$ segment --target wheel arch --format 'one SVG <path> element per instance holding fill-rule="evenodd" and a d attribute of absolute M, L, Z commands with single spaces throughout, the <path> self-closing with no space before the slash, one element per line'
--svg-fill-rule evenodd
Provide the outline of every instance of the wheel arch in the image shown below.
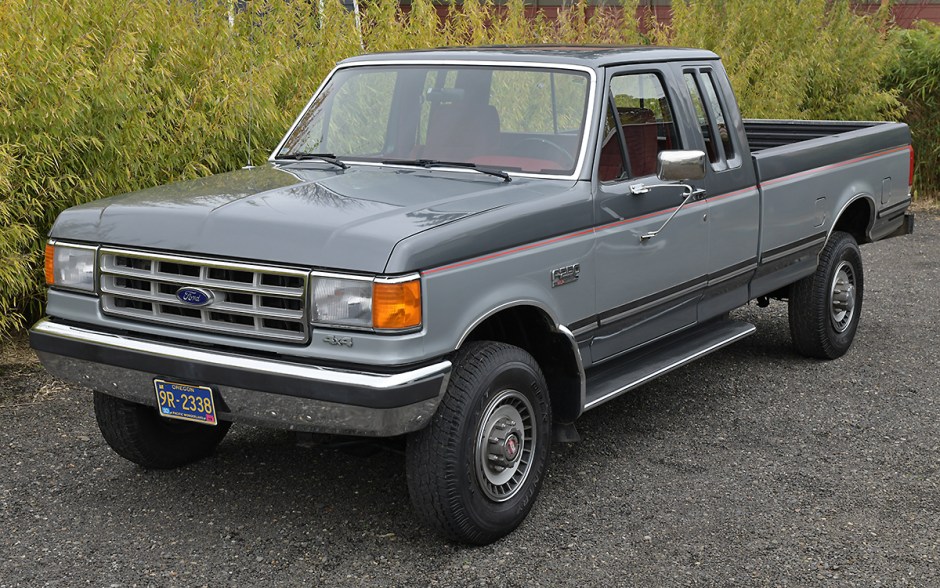
<path fill-rule="evenodd" d="M 549 311 L 535 301 L 519 301 L 505 304 L 492 310 L 479 318 L 467 329 L 459 341 L 458 349 L 467 342 L 488 340 L 506 343 L 522 348 L 533 356 L 541 369 L 548 385 L 552 406 L 553 419 L 557 422 L 571 423 L 580 415 L 584 404 L 585 390 L 585 376 L 578 346 L 570 330 L 557 322 Z"/>
<path fill-rule="evenodd" d="M 859 244 L 871 242 L 870 232 L 875 220 L 875 213 L 876 209 L 874 197 L 867 193 L 859 193 L 848 200 L 838 213 L 827 235 L 827 242 L 834 231 L 843 231 L 852 235 Z"/>

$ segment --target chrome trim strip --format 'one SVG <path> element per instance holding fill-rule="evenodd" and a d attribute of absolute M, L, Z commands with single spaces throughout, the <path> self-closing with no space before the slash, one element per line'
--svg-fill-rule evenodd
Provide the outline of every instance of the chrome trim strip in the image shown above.
<path fill-rule="evenodd" d="M 670 295 L 651 301 L 645 304 L 599 320 L 600 327 L 606 326 L 636 314 L 641 313 L 659 305 L 674 301 L 706 287 L 707 282 L 704 280 L 687 288 Z"/>
<path fill-rule="evenodd" d="M 753 272 L 757 268 L 758 264 L 755 262 L 748 266 L 741 269 L 719 277 L 715 279 L 709 279 L 705 287 L 710 287 L 740 276 L 749 272 Z"/>
<path fill-rule="evenodd" d="M 584 406 L 584 412 L 600 404 L 669 372 L 691 362 L 720 348 L 728 345 L 751 334 L 757 330 L 753 324 L 747 330 L 715 343 L 688 356 L 624 386 L 599 398 L 592 401 Z"/>
<path fill-rule="evenodd" d="M 760 265 L 763 265 L 788 256 L 801 251 L 812 248 L 825 243 L 828 239 L 828 237 L 825 238 L 821 237 L 808 243 L 801 244 L 773 255 L 761 258 Z"/>
<path fill-rule="evenodd" d="M 574 352 L 574 356 L 577 363 L 578 375 L 580 383 L 580 397 L 578 405 L 584 407 L 586 396 L 586 383 L 587 379 L 579 346 L 572 332 L 565 325 L 556 325 L 556 330 L 567 338 Z"/>
<path fill-rule="evenodd" d="M 394 66 L 426 66 L 431 65 L 442 66 L 472 66 L 569 70 L 587 73 L 590 79 L 582 140 L 576 167 L 572 175 L 540 174 L 508 171 L 512 176 L 532 178 L 576 180 L 580 178 L 587 156 L 589 139 L 595 116 L 595 100 L 597 88 L 597 74 L 592 67 L 574 64 L 561 64 L 542 61 L 502 61 L 472 60 L 451 60 L 438 58 L 438 59 L 392 60 L 361 61 L 349 63 L 340 63 L 329 73 L 270 155 L 267 161 L 274 163 L 276 154 L 282 149 L 287 139 L 293 132 L 319 95 L 337 72 L 342 69 L 357 67 Z M 347 163 L 391 167 L 377 162 L 365 162 L 352 159 L 343 159 Z M 439 168 L 443 170 L 465 173 L 476 173 L 471 170 L 461 169 Z"/>
<path fill-rule="evenodd" d="M 537 301 L 528 299 L 520 299 L 501 304 L 491 309 L 486 313 L 476 318 L 463 332 L 457 343 L 455 350 L 461 348 L 469 334 L 487 319 L 506 309 L 519 306 L 531 306 L 540 310 L 546 314 L 554 325 L 558 325 L 559 323 L 554 315 L 548 307 Z"/>
<path fill-rule="evenodd" d="M 295 267 L 273 266 L 239 262 L 218 260 L 213 258 L 154 253 L 144 250 L 130 250 L 118 248 L 102 247 L 98 253 L 103 254 L 108 254 L 148 260 L 168 261 L 220 269 L 230 269 L 290 276 L 304 277 L 309 274 L 309 270 Z"/>
<path fill-rule="evenodd" d="M 167 284 L 175 284 L 200 288 L 210 288 L 227 292 L 255 294 L 265 296 L 273 296 L 302 299 L 304 295 L 304 288 L 257 287 L 246 283 L 213 280 L 208 278 L 204 280 L 182 275 L 177 276 L 173 274 L 157 274 L 137 270 L 121 268 L 120 266 L 109 266 L 98 268 L 106 275 L 151 281 Z M 294 274 L 286 274 L 279 272 L 262 272 L 256 273 L 267 273 L 273 275 L 286 275 L 306 280 L 307 272 L 301 272 Z M 237 269 L 235 268 L 221 268 L 213 266 L 203 266 L 213 269 Z M 128 293 L 113 288 L 110 293 Z"/>
<path fill-rule="evenodd" d="M 309 285 L 309 301 L 308 306 L 312 308 L 315 298 L 313 293 L 314 279 L 320 277 L 324 278 L 348 280 L 374 284 L 399 284 L 422 279 L 420 273 L 412 273 L 400 276 L 365 276 L 353 274 L 346 274 L 334 272 L 313 271 L 309 273 L 311 277 Z M 423 322 L 411 327 L 400 329 L 376 328 L 371 321 L 369 326 L 351 325 L 336 323 L 311 321 L 314 327 L 360 332 L 391 335 L 412 333 L 419 331 L 423 328 Z M 423 294 L 424 289 L 422 282 L 421 289 L 422 317 L 426 316 Z"/>
<path fill-rule="evenodd" d="M 93 284 L 91 289 L 87 289 L 70 286 L 51 284 L 45 285 L 48 287 L 70 292 L 94 296 L 97 296 L 100 292 L 99 282 L 100 278 L 100 271 L 99 264 L 101 245 L 92 245 L 80 244 L 53 239 L 48 239 L 46 243 L 54 247 L 58 246 L 95 251 L 94 262 Z"/>
<path fill-rule="evenodd" d="M 873 216 L 869 221 L 866 231 L 866 236 L 870 231 L 874 223 L 878 208 L 874 197 L 866 193 L 859 193 L 845 203 L 834 218 L 832 223 L 827 233 L 825 241 L 827 242 L 842 216 L 849 206 L 858 200 L 864 198 L 868 199 L 870 202 L 871 210 L 874 211 Z"/>
<path fill-rule="evenodd" d="M 879 219 L 897 212 L 901 211 L 912 204 L 912 198 L 909 196 L 908 198 L 893 205 L 888 206 L 878 211 L 877 216 Z"/>
<path fill-rule="evenodd" d="M 45 319 L 35 325 L 32 330 L 38 333 L 117 349 L 145 353 L 158 357 L 195 362 L 218 367 L 231 367 L 252 371 L 256 373 L 296 377 L 318 382 L 353 386 L 378 390 L 385 390 L 398 387 L 436 375 L 449 373 L 452 365 L 447 359 L 428 366 L 393 374 L 384 374 L 344 370 L 272 360 L 256 359 L 223 352 L 210 352 L 173 345 L 142 340 L 65 325 Z"/>
<path fill-rule="evenodd" d="M 165 254 L 133 249 L 100 247 L 97 261 L 98 287 L 101 313 L 143 322 L 161 324 L 198 331 L 222 333 L 228 335 L 297 343 L 307 342 L 310 334 L 308 291 L 310 270 L 213 259 L 186 255 Z M 186 309 L 172 294 L 160 291 L 167 284 L 175 291 L 181 286 L 208 288 L 213 291 L 252 297 L 250 303 L 232 303 L 223 298 L 192 309 L 198 311 L 199 317 L 189 316 L 182 312 L 164 312 L 167 308 Z M 209 276 L 216 270 L 236 272 L 250 275 L 248 282 Z M 161 265 L 167 263 L 190 268 L 195 275 L 164 271 Z M 148 269 L 140 269 L 119 264 L 120 259 L 146 261 Z M 148 284 L 146 289 L 122 286 L 117 280 L 139 280 Z M 265 302 L 265 298 L 279 299 L 285 304 L 298 304 L 298 309 L 281 308 Z M 265 284 L 267 278 L 292 280 L 294 285 Z M 119 305 L 120 301 L 147 304 L 149 308 Z"/>

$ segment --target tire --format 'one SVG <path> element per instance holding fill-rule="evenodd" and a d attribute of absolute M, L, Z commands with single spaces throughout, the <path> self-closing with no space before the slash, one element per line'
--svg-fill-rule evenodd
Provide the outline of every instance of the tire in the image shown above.
<path fill-rule="evenodd" d="M 848 351 L 854 339 L 861 314 L 864 289 L 864 280 L 861 254 L 855 238 L 846 232 L 836 231 L 831 235 L 820 256 L 816 272 L 792 285 L 789 298 L 789 324 L 794 347 L 801 354 L 812 358 L 833 359 L 840 357 Z"/>
<path fill-rule="evenodd" d="M 458 352 L 448 388 L 436 413 L 427 427 L 410 435 L 407 442 L 406 465 L 409 492 L 418 517 L 446 538 L 465 543 L 481 545 L 490 543 L 511 532 L 524 520 L 537 496 L 549 461 L 552 419 L 549 392 L 540 368 L 532 356 L 520 348 L 497 342 L 471 342 Z"/>
<path fill-rule="evenodd" d="M 123 457 L 145 468 L 152 469 L 170 469 L 180 467 L 199 460 L 210 455 L 225 436 L 231 426 L 230 422 L 220 421 L 214 426 L 170 420 L 160 416 L 155 408 L 131 402 L 95 391 L 94 396 L 94 407 L 97 423 L 104 439 L 113 450 Z"/>

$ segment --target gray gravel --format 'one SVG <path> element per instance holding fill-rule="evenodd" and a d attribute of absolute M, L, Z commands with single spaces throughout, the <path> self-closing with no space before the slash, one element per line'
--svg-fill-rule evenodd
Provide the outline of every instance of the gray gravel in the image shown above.
<path fill-rule="evenodd" d="M 198 586 L 202 585 L 443 586 L 940 586 L 940 401 L 940 325 L 940 218 L 920 214 L 916 235 L 863 247 L 867 285 L 861 328 L 849 355 L 831 363 L 799 358 L 790 350 L 785 303 L 743 309 L 735 314 L 758 325 L 757 335 L 587 414 L 579 423 L 583 443 L 554 446 L 550 474 L 529 519 L 511 536 L 485 548 L 466 548 L 442 542 L 419 526 L 411 513 L 400 452 L 384 451 L 371 457 L 353 457 L 324 446 L 299 446 L 289 433 L 236 426 L 213 458 L 175 472 L 147 472 L 121 459 L 104 444 L 93 421 L 90 393 L 52 381 L 21 346 L 7 344 L 0 367 L 0 586 Z"/>

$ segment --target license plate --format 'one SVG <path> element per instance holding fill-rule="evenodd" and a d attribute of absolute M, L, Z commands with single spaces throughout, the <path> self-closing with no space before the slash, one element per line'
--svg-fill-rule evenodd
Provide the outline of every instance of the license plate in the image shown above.
<path fill-rule="evenodd" d="M 211 387 L 196 386 L 170 382 L 157 379 L 154 381 L 159 412 L 164 417 L 189 421 L 215 426 L 217 422 Z"/>

